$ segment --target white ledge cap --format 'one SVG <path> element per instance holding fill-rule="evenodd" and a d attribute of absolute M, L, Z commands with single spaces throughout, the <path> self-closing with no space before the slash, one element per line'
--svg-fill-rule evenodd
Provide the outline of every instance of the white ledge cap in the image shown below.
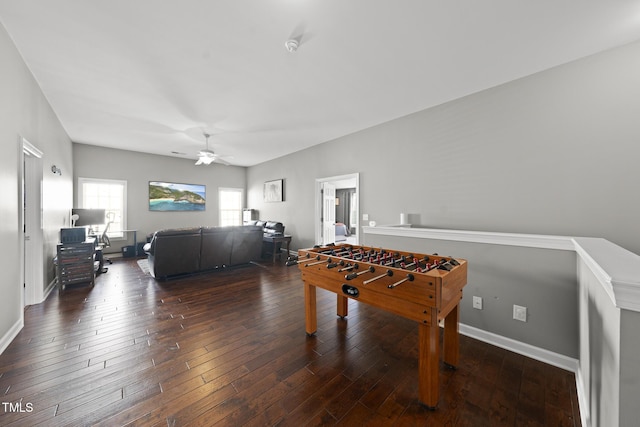
<path fill-rule="evenodd" d="M 597 238 L 526 234 L 475 231 L 426 228 L 412 228 L 409 224 L 372 227 L 363 227 L 363 232 L 367 234 L 466 242 L 560 250 L 575 251 L 599 280 L 617 308 L 640 312 L 640 256 L 629 251 L 605 239 Z"/>
<path fill-rule="evenodd" d="M 629 251 L 605 239 L 597 238 L 582 238 L 573 238 L 575 243 L 576 251 L 580 257 L 594 273 L 610 295 L 616 307 L 640 312 L 640 256 Z"/>

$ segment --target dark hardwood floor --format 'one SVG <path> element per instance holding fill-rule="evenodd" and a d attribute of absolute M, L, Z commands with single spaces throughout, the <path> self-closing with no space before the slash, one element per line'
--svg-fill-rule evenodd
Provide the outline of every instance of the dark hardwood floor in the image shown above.
<path fill-rule="evenodd" d="M 0 357 L 1 426 L 67 425 L 264 426 L 338 425 L 343 426 L 580 426 L 574 374 L 461 335 L 460 365 L 456 371 L 440 367 L 441 395 L 438 408 L 432 412 L 417 403 L 417 327 L 413 322 L 351 300 L 347 320 L 336 318 L 335 295 L 318 288 L 318 334 L 314 337 L 305 336 L 303 285 L 297 268 L 271 262 L 159 283 L 141 271 L 135 260 L 115 260 L 108 273 L 98 276 L 95 287 L 68 288 L 62 294 L 52 293 L 45 303 L 25 309 L 25 327 Z"/>

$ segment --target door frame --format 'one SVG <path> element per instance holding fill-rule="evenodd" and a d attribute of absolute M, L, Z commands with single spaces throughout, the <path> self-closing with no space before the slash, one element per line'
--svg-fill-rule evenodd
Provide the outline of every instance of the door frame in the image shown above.
<path fill-rule="evenodd" d="M 18 139 L 19 147 L 19 198 L 20 222 L 19 226 L 20 244 L 20 271 L 21 307 L 41 303 L 44 297 L 43 232 L 42 210 L 43 152 L 20 135 Z M 29 238 L 31 244 L 25 245 L 25 228 L 27 224 L 31 225 Z"/>
<path fill-rule="evenodd" d="M 355 184 L 357 199 L 355 211 L 356 215 L 356 244 L 359 244 L 361 232 L 360 227 L 360 201 L 359 178 L 359 173 L 352 173 L 343 175 L 321 178 L 317 178 L 315 181 L 315 243 L 320 245 L 322 241 L 322 210 L 323 206 L 322 195 L 322 187 L 325 182 L 336 183 L 347 180 L 355 180 Z M 345 187 L 336 187 L 340 189 Z"/>

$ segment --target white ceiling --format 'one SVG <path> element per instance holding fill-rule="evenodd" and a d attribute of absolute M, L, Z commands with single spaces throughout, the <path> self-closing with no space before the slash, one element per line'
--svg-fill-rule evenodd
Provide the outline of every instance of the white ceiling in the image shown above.
<path fill-rule="evenodd" d="M 211 132 L 210 147 L 233 164 L 243 166 L 253 165 L 570 61 L 640 39 L 640 0 L 226 0 L 0 0 L 0 22 L 4 25 L 68 133 L 74 142 L 194 159 L 205 144 L 203 131 Z M 291 55 L 283 45 L 288 38 L 298 38 L 301 47 Z"/>

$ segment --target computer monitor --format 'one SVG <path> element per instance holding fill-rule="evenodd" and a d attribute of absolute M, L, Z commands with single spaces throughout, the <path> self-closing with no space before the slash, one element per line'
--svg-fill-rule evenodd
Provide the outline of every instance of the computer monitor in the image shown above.
<path fill-rule="evenodd" d="M 64 244 L 76 243 L 80 243 L 86 240 L 86 228 L 76 227 L 78 228 L 60 228 L 60 242 Z"/>
<path fill-rule="evenodd" d="M 106 209 L 89 209 L 73 208 L 72 211 L 72 215 L 78 215 L 78 219 L 76 220 L 74 225 L 77 227 L 84 227 L 98 225 L 104 225 L 106 222 Z"/>

